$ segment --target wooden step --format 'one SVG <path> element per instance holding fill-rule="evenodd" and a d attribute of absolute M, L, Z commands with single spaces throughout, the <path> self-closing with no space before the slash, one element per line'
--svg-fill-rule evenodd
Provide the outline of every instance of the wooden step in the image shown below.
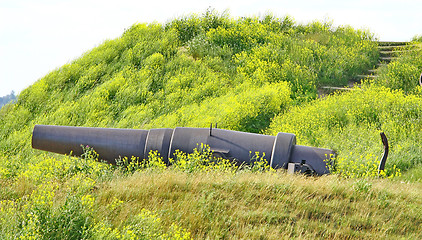
<path fill-rule="evenodd" d="M 377 67 L 376 69 L 372 69 L 368 70 L 368 73 L 372 74 L 376 74 L 380 71 L 379 70 Z"/>
<path fill-rule="evenodd" d="M 357 75 L 356 77 L 360 79 L 368 79 L 369 78 L 370 79 L 374 79 L 378 77 L 377 75 Z"/>
<path fill-rule="evenodd" d="M 379 59 L 383 62 L 387 62 L 388 63 L 398 58 L 396 57 L 380 57 Z"/>
<path fill-rule="evenodd" d="M 410 49 L 408 50 L 401 50 L 385 51 L 378 51 L 380 52 L 380 56 L 383 57 L 395 56 L 403 53 L 415 51 L 418 49 Z"/>
<path fill-rule="evenodd" d="M 381 46 L 405 46 L 409 43 L 408 42 L 404 42 L 388 41 L 378 41 L 378 45 Z"/>
<path fill-rule="evenodd" d="M 388 57 L 396 53 L 396 51 L 379 51 L 381 57 Z"/>
<path fill-rule="evenodd" d="M 347 87 L 336 87 L 328 86 L 324 86 L 320 88 L 323 88 L 321 89 L 333 90 L 337 90 L 348 91 L 355 90 L 355 89 Z"/>
<path fill-rule="evenodd" d="M 413 46 L 411 45 L 400 45 L 398 46 L 378 46 L 379 51 L 394 51 L 405 48 L 408 48 L 408 46 Z"/>

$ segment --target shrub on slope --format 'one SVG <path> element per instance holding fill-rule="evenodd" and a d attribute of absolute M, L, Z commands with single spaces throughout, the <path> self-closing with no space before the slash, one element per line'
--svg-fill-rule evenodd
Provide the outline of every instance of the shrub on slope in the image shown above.
<path fill-rule="evenodd" d="M 31 131 L 34 124 L 52 124 L 100 127 L 148 128 L 162 126 L 161 120 L 177 115 L 179 120 L 168 119 L 168 124 L 174 126 L 209 126 L 210 121 L 221 122 L 223 127 L 258 132 L 268 127 L 271 117 L 282 112 L 292 103 L 299 104 L 316 98 L 316 86 L 329 81 L 340 85 L 354 73 L 371 65 L 377 50 L 370 34 L 347 27 L 334 28 L 329 24 L 316 22 L 306 25 L 296 25 L 291 18 L 278 19 L 273 17 L 232 19 L 223 14 L 208 12 L 201 16 L 194 15 L 174 20 L 165 25 L 155 24 L 135 24 L 117 39 L 107 41 L 72 62 L 53 71 L 22 92 L 16 104 L 0 111 L 0 143 L 2 155 L 22 155 L 21 160 L 32 153 L 29 148 Z M 243 101 L 249 104 L 250 110 L 239 105 Z"/>
<path fill-rule="evenodd" d="M 323 99 L 308 103 L 307 105 L 293 108 L 286 114 L 282 114 L 274 118 L 268 131 L 271 135 L 277 132 L 291 132 L 297 134 L 299 143 L 306 145 L 310 145 L 335 149 L 341 157 L 347 159 L 343 164 L 346 169 L 350 163 L 349 170 L 353 172 L 353 166 L 359 167 L 368 162 L 375 163 L 379 161 L 383 148 L 379 135 L 379 131 L 384 131 L 390 142 L 390 154 L 386 165 L 392 172 L 394 164 L 400 169 L 405 170 L 422 163 L 421 157 L 422 151 L 420 138 L 422 118 L 421 97 L 414 95 L 405 95 L 402 91 L 366 84 L 361 89 L 357 88 L 352 91 L 346 93 L 329 96 Z M 356 173 L 360 172 L 356 168 Z"/>
<path fill-rule="evenodd" d="M 343 156 L 358 160 L 367 153 L 380 152 L 381 146 L 378 135 L 378 128 L 385 130 L 392 141 L 395 161 L 403 169 L 419 162 L 420 150 L 412 141 L 406 141 L 406 135 L 418 144 L 419 98 L 383 88 L 368 87 L 351 93 L 311 102 L 316 96 L 316 86 L 327 83 L 342 85 L 350 77 L 374 64 L 376 57 L 376 46 L 369 34 L 346 27 L 333 28 L 330 24 L 316 22 L 306 25 L 297 25 L 290 18 L 278 19 L 272 17 L 231 19 L 223 15 L 208 12 L 202 16 L 190 16 L 174 20 L 167 24 L 135 24 L 118 39 L 108 41 L 72 62 L 50 73 L 20 94 L 18 102 L 0 109 L 0 237 L 7 238 L 126 238 L 189 237 L 189 231 L 197 237 L 269 238 L 279 239 L 280 233 L 290 237 L 354 237 L 369 238 L 373 236 L 416 237 L 420 235 L 420 216 L 412 190 L 397 194 L 391 192 L 403 186 L 398 183 L 387 192 L 371 188 L 372 184 L 366 181 L 342 180 L 334 176 L 318 179 L 287 175 L 279 173 L 259 174 L 214 173 L 186 175 L 175 170 L 156 171 L 150 169 L 125 177 L 108 165 L 97 163 L 90 159 L 76 159 L 45 153 L 30 148 L 31 132 L 34 124 L 58 124 L 62 125 L 139 128 L 190 126 L 204 127 L 216 122 L 222 127 L 253 132 L 265 131 L 270 125 L 268 132 L 285 131 L 297 133 L 299 142 L 336 148 Z M 385 94 L 386 104 L 376 108 L 380 100 Z M 391 118 L 390 106 L 399 117 Z M 405 209 L 404 214 L 396 214 L 396 209 Z M 232 199 L 244 199 L 241 205 Z M 320 114 L 321 118 L 313 119 L 313 114 Z"/>

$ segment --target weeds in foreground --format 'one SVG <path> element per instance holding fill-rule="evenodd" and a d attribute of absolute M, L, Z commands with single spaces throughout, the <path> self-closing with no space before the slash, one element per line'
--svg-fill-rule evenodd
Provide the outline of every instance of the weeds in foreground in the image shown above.
<path fill-rule="evenodd" d="M 371 154 L 367 154 L 366 156 L 361 155 L 358 160 L 353 160 L 353 158 L 347 158 L 347 156 L 339 156 L 335 158 L 333 157 L 327 160 L 328 165 L 331 173 L 333 174 L 337 174 L 342 177 L 349 178 L 374 178 L 378 177 L 385 178 L 401 177 L 401 171 L 395 164 L 383 170 L 378 170 L 379 164 L 379 159 L 375 156 Z"/>
<path fill-rule="evenodd" d="M 163 159 L 158 152 L 159 151 L 152 151 L 148 154 L 148 158 L 140 160 L 139 157 L 134 157 L 133 155 L 130 159 L 127 157 L 116 159 L 116 166 L 117 170 L 124 174 L 131 174 L 135 172 L 136 171 L 140 171 L 148 169 L 149 170 L 161 170 L 166 168 L 167 167 L 163 160 Z"/>
<path fill-rule="evenodd" d="M 174 155 L 174 158 L 170 159 L 171 168 L 176 170 L 190 173 L 195 172 L 206 172 L 213 171 L 232 172 L 236 172 L 239 168 L 234 161 L 235 160 L 226 159 L 216 156 L 209 146 L 201 143 L 198 147 L 193 150 L 193 152 L 188 154 L 178 150 L 177 149 Z"/>
<path fill-rule="evenodd" d="M 349 180 L 335 176 L 317 178 L 288 175 L 271 169 L 263 154 L 251 152 L 252 164 L 240 166 L 231 161 L 216 157 L 207 145 L 200 145 L 190 154 L 178 152 L 171 161 L 171 166 L 165 165 L 157 152 L 150 152 L 148 160 L 132 162 L 124 158 L 114 168 L 107 164 L 97 162 L 97 156 L 92 148 L 85 148 L 82 158 L 65 157 L 58 159 L 47 157 L 37 167 L 29 168 L 19 177 L 24 181 L 34 181 L 35 185 L 29 194 L 24 193 L 18 198 L 3 199 L 0 203 L 0 239 L 12 239 L 18 237 L 24 239 L 187 239 L 193 237 L 225 237 L 253 238 L 263 236 L 274 240 L 280 234 L 291 237 L 351 236 L 362 237 L 385 231 L 385 236 L 413 236 L 419 227 L 414 226 L 409 234 L 399 229 L 386 230 L 393 226 L 386 223 L 381 223 L 382 218 L 374 218 L 372 223 L 354 218 L 350 221 L 330 214 L 333 208 L 345 209 L 347 204 L 358 202 L 343 214 L 349 215 L 357 210 L 357 206 L 365 201 L 369 201 L 368 209 L 379 214 L 388 214 L 390 210 L 386 206 L 403 206 L 395 201 L 395 195 L 380 192 L 376 182 L 370 179 L 373 175 L 375 166 L 369 161 L 367 168 L 357 164 L 356 170 L 339 169 L 339 175 L 358 180 Z M 318 231 L 319 227 L 302 229 L 298 225 L 290 229 L 285 221 L 303 224 L 310 223 L 316 226 L 329 225 L 329 229 L 324 232 Z M 360 234 L 352 234 L 350 230 L 364 225 L 369 229 Z M 408 225 L 400 216 L 393 221 L 403 227 Z M 326 221 L 318 222 L 330 215 L 339 226 Z M 409 215 L 413 222 L 419 221 L 417 217 Z M 383 208 L 370 208 L 370 203 Z M 289 208 L 293 213 L 283 211 Z M 340 227 L 341 232 L 333 231 Z M 223 230 L 232 228 L 232 232 Z M 121 176 L 116 179 L 110 176 Z M 254 228 L 245 227 L 249 224 Z M 405 206 L 412 210 L 412 206 Z"/>

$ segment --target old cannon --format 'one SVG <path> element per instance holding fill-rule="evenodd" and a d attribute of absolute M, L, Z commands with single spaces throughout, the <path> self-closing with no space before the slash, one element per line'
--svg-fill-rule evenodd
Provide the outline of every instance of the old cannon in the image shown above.
<path fill-rule="evenodd" d="M 100 128 L 42 125 L 36 125 L 33 130 L 32 143 L 32 148 L 63 154 L 71 154 L 80 157 L 83 153 L 81 146 L 89 145 L 99 154 L 99 158 L 114 165 L 119 157 L 138 157 L 145 160 L 151 150 L 158 151 L 167 165 L 177 149 L 190 154 L 200 143 L 207 144 L 216 156 L 246 164 L 251 164 L 251 152 L 265 153 L 265 158 L 274 169 L 283 168 L 293 172 L 301 172 L 321 175 L 329 173 L 330 160 L 334 155 L 333 150 L 306 146 L 296 145 L 296 138 L 294 134 L 280 132 L 275 136 L 265 135 L 213 128 L 193 128 L 177 127 L 173 129 L 167 128 L 146 130 L 132 129 Z"/>

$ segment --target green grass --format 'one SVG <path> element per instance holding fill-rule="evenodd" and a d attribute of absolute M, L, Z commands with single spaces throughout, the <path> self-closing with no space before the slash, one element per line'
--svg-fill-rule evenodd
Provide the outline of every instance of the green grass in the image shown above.
<path fill-rule="evenodd" d="M 185 237 L 189 236 L 195 239 L 214 238 L 243 239 L 289 239 L 293 238 L 308 239 L 394 239 L 398 238 L 417 239 L 421 237 L 422 224 L 420 216 L 422 200 L 421 183 L 410 183 L 381 179 L 345 179 L 335 175 L 316 178 L 297 175 L 290 175 L 283 172 L 256 172 L 196 171 L 191 173 L 174 169 L 151 170 L 147 169 L 124 175 L 115 171 L 108 172 L 110 179 L 102 182 L 91 175 L 78 173 L 61 181 L 49 181 L 34 187 L 28 180 L 21 179 L 18 185 L 25 188 L 18 190 L 13 183 L 3 183 L 14 194 L 23 196 L 14 201 L 6 200 L 1 201 L 0 221 L 3 221 L 0 230 L 1 238 L 11 238 L 11 236 L 34 236 L 38 239 L 97 239 L 116 239 L 118 235 L 129 237 L 128 229 L 134 230 L 140 227 L 137 237 L 144 235 L 156 238 L 164 236 L 177 238 L 178 234 Z M 29 224 L 20 226 L 21 221 Z"/>
<path fill-rule="evenodd" d="M 393 168 L 395 166 L 404 171 L 418 166 L 422 163 L 420 143 L 421 123 L 422 109 L 420 105 L 422 99 L 417 95 L 407 95 L 400 91 L 395 90 L 370 84 L 363 84 L 362 86 L 346 93 L 333 95 L 326 98 L 293 108 L 287 113 L 278 116 L 274 118 L 268 131 L 269 135 L 279 132 L 291 132 L 297 135 L 300 144 L 324 147 L 336 150 L 339 155 L 337 169 L 345 174 L 355 174 L 359 175 L 368 171 L 361 164 L 367 165 L 379 162 L 384 148 L 379 133 L 383 130 L 389 140 L 390 150 L 386 167 L 387 175 L 393 175 L 397 173 Z M 359 172 L 361 167 L 364 172 Z M 371 169 L 377 169 L 377 165 Z"/>
<path fill-rule="evenodd" d="M 194 238 L 263 239 L 297 238 L 316 239 L 343 239 L 347 238 L 366 239 L 397 238 L 412 238 L 416 239 L 421 237 L 422 223 L 420 218 L 422 201 L 420 189 L 420 184 L 411 184 L 381 180 L 347 180 L 332 176 L 317 178 L 310 178 L 288 175 L 284 173 L 241 173 L 237 174 L 221 173 L 205 174 L 189 174 L 172 171 L 166 171 L 162 173 L 142 173 L 108 183 L 98 197 L 99 205 L 107 205 L 108 196 L 114 196 L 123 200 L 126 204 L 122 205 L 122 212 L 114 219 L 117 221 L 128 218 L 133 210 L 145 207 L 155 210 L 167 224 L 176 223 L 189 230 Z"/>
<path fill-rule="evenodd" d="M 343 86 L 352 78 L 375 66 L 378 56 L 377 46 L 371 33 L 346 26 L 335 27 L 326 21 L 298 24 L 290 17 L 278 18 L 273 16 L 234 18 L 213 11 L 174 19 L 165 24 L 135 24 L 116 39 L 107 41 L 73 61 L 49 73 L 20 94 L 16 103 L 7 105 L 0 109 L 0 239 L 158 239 L 220 238 L 231 239 L 421 239 L 421 204 L 422 150 L 421 145 L 421 87 L 416 85 L 422 52 L 418 50 L 400 53 L 395 61 L 381 69 L 379 78 L 347 93 L 339 93 L 317 100 L 317 88 L 324 85 Z M 319 178 L 290 175 L 272 170 L 261 160 L 254 166 L 235 167 L 229 161 L 215 161 L 206 150 L 189 155 L 180 153 L 170 169 L 164 166 L 156 154 L 151 162 L 122 159 L 116 168 L 93 161 L 92 151 L 81 159 L 60 156 L 31 149 L 31 135 L 34 124 L 129 128 L 186 127 L 208 127 L 210 123 L 217 123 L 220 128 L 275 135 L 279 131 L 295 133 L 299 144 L 330 148 L 337 151 L 336 168 L 332 175 Z M 384 178 L 378 178 L 376 169 L 383 149 L 379 134 L 383 130 L 391 143 Z"/>

